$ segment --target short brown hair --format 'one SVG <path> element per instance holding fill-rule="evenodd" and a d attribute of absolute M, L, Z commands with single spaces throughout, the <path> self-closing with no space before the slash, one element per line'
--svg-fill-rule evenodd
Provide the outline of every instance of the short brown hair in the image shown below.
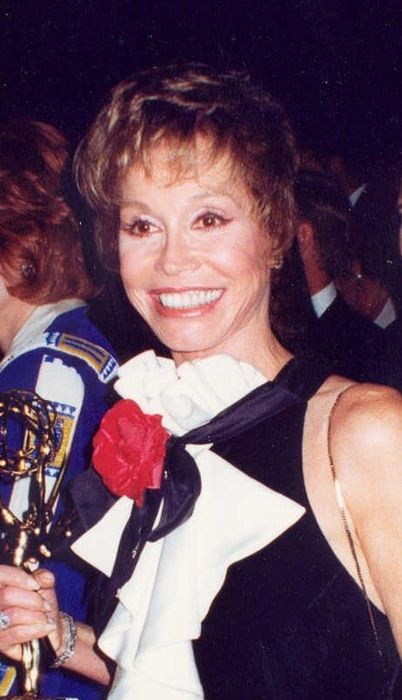
<path fill-rule="evenodd" d="M 221 74 L 203 66 L 191 64 L 180 67 L 176 66 L 148 69 L 121 83 L 115 88 L 80 146 L 76 156 L 76 175 L 79 189 L 96 212 L 95 233 L 100 254 L 107 267 L 116 271 L 118 263 L 117 245 L 118 207 L 121 183 L 130 165 L 139 161 L 146 169 L 148 156 L 152 148 L 166 141 L 174 145 L 179 170 L 188 166 L 197 136 L 206 136 L 211 144 L 211 153 L 215 156 L 229 152 L 234 171 L 242 177 L 252 196 L 260 219 L 269 232 L 272 239 L 273 254 L 280 257 L 290 244 L 294 231 L 293 219 L 294 207 L 292 183 L 296 162 L 296 154 L 293 135 L 282 107 L 267 93 L 252 85 L 246 74 L 235 72 Z"/>
<path fill-rule="evenodd" d="M 22 121 L 0 124 L 0 269 L 6 281 L 10 294 L 31 303 L 44 304 L 75 296 L 88 299 L 94 295 L 95 290 L 86 273 L 81 239 L 76 221 L 62 191 L 62 183 L 68 156 L 65 139 L 54 127 L 36 121 Z"/>

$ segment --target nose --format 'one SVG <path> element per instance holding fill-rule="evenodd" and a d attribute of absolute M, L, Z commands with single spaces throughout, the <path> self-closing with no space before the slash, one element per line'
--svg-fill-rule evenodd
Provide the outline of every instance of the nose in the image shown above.
<path fill-rule="evenodd" d="M 200 264 L 197 252 L 191 242 L 186 235 L 184 231 L 180 230 L 167 232 L 164 243 L 157 261 L 157 266 L 160 271 L 169 276 L 177 275 L 183 272 L 194 271 L 198 268 Z"/>

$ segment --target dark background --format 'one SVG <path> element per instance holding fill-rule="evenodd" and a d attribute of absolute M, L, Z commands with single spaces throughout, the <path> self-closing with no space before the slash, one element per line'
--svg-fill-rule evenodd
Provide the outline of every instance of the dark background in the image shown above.
<path fill-rule="evenodd" d="M 311 147 L 331 146 L 344 148 L 378 172 L 393 176 L 395 183 L 402 168 L 402 48 L 402 0 L 231 0 L 0 0 L 0 118 L 27 117 L 52 123 L 66 134 L 74 149 L 112 86 L 141 67 L 187 60 L 211 63 L 223 69 L 234 68 L 247 70 L 286 106 L 301 144 Z M 84 226 L 90 272 L 105 286 L 92 308 L 95 321 L 112 340 L 122 360 L 150 345 L 163 352 L 128 303 L 117 280 L 103 277 L 91 240 L 86 211 L 74 193 L 74 203 Z"/>
<path fill-rule="evenodd" d="M 356 0 L 173 0 L 1 0 L 0 5 L 1 38 L 0 117 L 26 116 L 48 121 L 61 128 L 74 143 L 83 133 L 109 89 L 118 81 L 143 66 L 186 59 L 213 63 L 223 68 L 234 67 L 248 70 L 286 105 L 300 139 L 308 144 L 339 142 L 356 147 L 375 158 L 394 158 L 401 150 L 402 63 L 401 58 L 402 0 L 381 0 L 363 2 Z"/>

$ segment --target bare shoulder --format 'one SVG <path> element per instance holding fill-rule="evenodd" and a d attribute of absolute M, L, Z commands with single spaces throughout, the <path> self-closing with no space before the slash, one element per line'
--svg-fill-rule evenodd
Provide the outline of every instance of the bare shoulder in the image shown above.
<path fill-rule="evenodd" d="M 387 387 L 369 384 L 349 384 L 337 394 L 331 412 L 331 433 L 334 441 L 340 437 L 345 436 L 357 446 L 382 444 L 384 440 L 388 440 L 394 437 L 402 438 L 402 394 L 397 390 Z"/>
<path fill-rule="evenodd" d="M 390 479 L 395 484 L 400 482 L 402 487 L 402 396 L 400 392 L 391 388 L 368 384 L 347 384 L 338 391 L 330 409 L 328 431 L 329 451 L 337 466 L 339 475 L 343 478 L 344 483 L 352 487 L 355 480 L 355 487 L 361 486 L 363 477 L 367 487 L 371 483 L 373 487 L 382 490 Z"/>
<path fill-rule="evenodd" d="M 340 521 L 338 507 L 332 494 L 336 493 L 341 500 L 353 538 L 370 598 L 389 616 L 399 650 L 402 655 L 402 620 L 400 604 L 402 588 L 402 563 L 400 555 L 402 538 L 402 512 L 401 505 L 402 479 L 402 396 L 398 391 L 376 385 L 353 383 L 339 377 L 330 377 L 311 400 L 309 407 L 310 415 L 307 425 L 308 462 L 307 481 L 311 503 L 325 535 L 336 553 L 351 575 L 355 575 L 355 566 L 349 558 L 349 550 Z M 333 475 L 337 480 L 336 489 L 333 489 Z"/>
<path fill-rule="evenodd" d="M 337 466 L 339 475 L 345 470 L 350 477 L 353 472 L 361 483 L 361 471 L 372 471 L 373 476 L 384 473 L 384 463 L 388 464 L 390 469 L 402 471 L 402 394 L 396 390 L 378 385 L 358 383 L 336 376 L 330 376 L 309 403 L 308 418 L 304 437 L 309 438 L 310 452 L 317 452 L 321 443 L 323 452 L 330 452 Z"/>

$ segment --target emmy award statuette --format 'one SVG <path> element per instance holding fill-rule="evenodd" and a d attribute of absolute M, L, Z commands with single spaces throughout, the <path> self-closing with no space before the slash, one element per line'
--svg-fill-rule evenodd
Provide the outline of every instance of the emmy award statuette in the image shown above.
<path fill-rule="evenodd" d="M 39 563 L 51 556 L 51 534 L 49 530 L 52 520 L 54 507 L 59 494 L 65 467 L 65 463 L 58 471 L 57 479 L 51 479 L 50 494 L 45 471 L 57 452 L 58 446 L 57 426 L 51 405 L 33 392 L 18 389 L 6 392 L 0 392 L 0 477 L 13 484 L 19 482 L 26 495 L 26 507 L 22 514 L 16 514 L 0 499 L 0 524 L 3 536 L 0 542 L 3 562 L 20 567 L 32 573 L 39 567 Z M 22 664 L 24 675 L 23 687 L 24 691 L 22 695 L 16 696 L 11 700 L 53 700 L 39 696 L 40 643 L 37 639 L 22 645 Z"/>

